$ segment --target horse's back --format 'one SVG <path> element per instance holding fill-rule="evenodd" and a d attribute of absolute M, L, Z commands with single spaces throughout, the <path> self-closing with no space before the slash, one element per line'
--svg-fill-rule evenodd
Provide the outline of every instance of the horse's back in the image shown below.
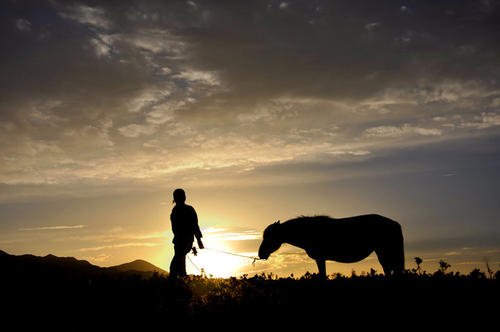
<path fill-rule="evenodd" d="M 368 223 L 366 224 L 391 225 L 399 225 L 399 223 L 391 219 L 381 215 L 377 214 L 364 214 L 366 215 L 361 215 L 337 219 L 331 218 L 332 221 L 337 222 L 360 223 L 361 224 Z"/>
<path fill-rule="evenodd" d="M 309 228 L 316 233 L 331 236 L 333 232 L 343 236 L 350 234 L 356 235 L 358 236 L 366 233 L 372 236 L 377 234 L 380 232 L 386 232 L 390 229 L 400 229 L 400 224 L 392 219 L 376 214 L 368 214 L 366 215 L 362 215 L 344 218 L 337 218 L 324 217 L 312 218 L 306 223 L 304 223 L 304 230 Z"/>
<path fill-rule="evenodd" d="M 321 259 L 332 260 L 346 263 L 355 262 L 365 258 L 374 251 L 387 251 L 403 253 L 403 243 L 401 227 L 399 223 L 386 217 L 375 214 L 370 214 L 336 219 L 324 216 L 308 217 L 301 217 L 284 223 L 283 231 L 287 233 L 287 237 L 294 240 L 300 247 L 304 248 L 310 257 L 314 259 Z M 403 260 L 404 265 L 404 253 Z"/>

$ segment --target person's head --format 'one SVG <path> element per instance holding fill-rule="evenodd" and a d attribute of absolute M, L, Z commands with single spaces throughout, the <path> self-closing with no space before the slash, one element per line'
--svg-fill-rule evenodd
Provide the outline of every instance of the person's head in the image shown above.
<path fill-rule="evenodd" d="M 185 202 L 186 198 L 186 197 L 185 193 L 183 189 L 177 188 L 179 189 L 175 189 L 173 193 L 173 201 L 177 204 L 182 204 Z"/>

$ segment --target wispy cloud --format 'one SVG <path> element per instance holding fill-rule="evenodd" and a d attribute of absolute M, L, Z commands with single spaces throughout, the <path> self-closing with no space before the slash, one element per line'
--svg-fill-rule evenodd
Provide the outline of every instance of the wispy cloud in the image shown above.
<path fill-rule="evenodd" d="M 379 22 L 371 22 L 373 23 L 368 23 L 364 26 L 367 31 L 370 32 L 374 31 L 380 27 L 381 25 L 381 23 Z"/>
<path fill-rule="evenodd" d="M 417 136 L 438 136 L 442 135 L 442 130 L 437 128 L 427 128 L 412 126 L 408 124 L 404 124 L 403 126 L 380 126 L 369 128 L 365 130 L 365 135 L 368 137 L 394 138 L 397 138 L 410 135 Z"/>
<path fill-rule="evenodd" d="M 205 71 L 190 69 L 186 69 L 179 74 L 175 75 L 174 74 L 174 78 L 179 78 L 191 82 L 197 82 L 211 86 L 218 86 L 222 83 L 218 77 L 217 72 L 213 71 Z"/>
<path fill-rule="evenodd" d="M 15 24 L 16 28 L 20 31 L 27 32 L 31 31 L 31 26 L 32 26 L 31 22 L 26 19 L 22 18 L 20 18 L 16 20 Z"/>
<path fill-rule="evenodd" d="M 125 241 L 130 242 L 134 242 L 146 240 L 153 240 L 166 239 L 171 238 L 171 231 L 157 231 L 142 233 L 135 233 L 127 232 L 120 228 L 94 234 L 90 234 L 75 236 L 59 237 L 53 241 L 63 242 L 68 241 L 76 242 L 75 241 L 83 242 L 89 241 L 101 244 L 106 243 L 121 242 Z"/>
<path fill-rule="evenodd" d="M 104 29 L 108 29 L 111 25 L 110 21 L 106 18 L 106 14 L 104 9 L 96 7 L 92 7 L 84 5 L 77 5 L 75 6 L 70 6 L 66 7 L 66 10 L 59 13 L 62 17 L 74 20 L 80 23 L 91 27 Z"/>
<path fill-rule="evenodd" d="M 139 29 L 126 37 L 125 42 L 127 42 L 134 47 L 142 51 L 157 55 L 167 56 L 172 59 L 182 59 L 187 55 L 188 44 L 180 38 L 172 34 L 169 30 L 156 28 L 157 29 Z"/>
<path fill-rule="evenodd" d="M 164 84 L 160 85 L 157 85 L 146 88 L 140 91 L 130 99 L 127 102 L 128 107 L 128 111 L 132 113 L 137 113 L 141 111 L 148 111 L 150 107 L 157 105 L 165 101 L 173 92 L 174 86 L 170 84 Z"/>
<path fill-rule="evenodd" d="M 153 242 L 128 242 L 126 243 L 121 243 L 109 245 L 101 246 L 87 247 L 78 249 L 79 252 L 86 252 L 99 251 L 109 249 L 116 249 L 128 247 L 154 247 L 158 246 L 163 245 L 163 243 Z"/>
<path fill-rule="evenodd" d="M 55 226 L 44 226 L 28 228 L 21 228 L 17 230 L 22 231 L 34 231 L 53 230 L 60 230 L 77 229 L 81 229 L 87 226 L 85 225 L 59 225 Z"/>
<path fill-rule="evenodd" d="M 119 128 L 119 131 L 123 136 L 131 138 L 135 138 L 144 135 L 148 136 L 151 135 L 156 132 L 157 128 L 155 125 L 149 124 L 129 124 L 131 125 L 124 126 Z"/>
<path fill-rule="evenodd" d="M 500 126 L 500 113 L 491 112 L 487 113 L 488 112 L 484 112 L 480 115 L 472 117 L 474 118 L 470 121 L 462 122 L 458 124 L 459 127 L 481 129 L 485 129 L 496 126 Z"/>
<path fill-rule="evenodd" d="M 262 238 L 262 233 L 256 230 L 240 230 L 225 228 L 220 228 L 212 227 L 203 230 L 203 233 L 212 238 L 228 241 L 239 241 L 256 240 Z"/>
<path fill-rule="evenodd" d="M 101 253 L 95 256 L 85 256 L 81 257 L 81 258 L 89 261 L 95 263 L 102 263 L 108 261 L 111 257 L 110 255 Z"/>
<path fill-rule="evenodd" d="M 289 5 L 290 4 L 284 1 L 282 1 L 279 5 L 279 9 L 283 10 L 287 8 Z"/>
<path fill-rule="evenodd" d="M 95 53 L 98 58 L 106 58 L 110 56 L 112 50 L 113 44 L 113 37 L 109 35 L 101 34 L 97 34 L 95 38 L 91 38 L 89 42 L 90 44 L 94 49 Z"/>

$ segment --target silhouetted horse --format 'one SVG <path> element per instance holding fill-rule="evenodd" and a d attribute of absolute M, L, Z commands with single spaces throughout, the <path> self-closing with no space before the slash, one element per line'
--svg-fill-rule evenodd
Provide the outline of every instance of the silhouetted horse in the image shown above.
<path fill-rule="evenodd" d="M 383 268 L 385 275 L 400 274 L 404 269 L 404 248 L 402 231 L 399 223 L 388 218 L 374 214 L 337 219 L 326 216 L 318 216 L 308 217 L 304 216 L 289 220 L 283 223 L 277 222 L 268 226 L 265 230 L 263 236 L 263 241 L 259 249 L 259 255 L 260 259 L 266 259 L 285 242 L 304 249 L 309 256 L 316 261 L 320 276 L 326 277 L 326 259 L 344 263 L 350 263 L 359 261 L 365 258 L 375 251 L 379 261 Z"/>

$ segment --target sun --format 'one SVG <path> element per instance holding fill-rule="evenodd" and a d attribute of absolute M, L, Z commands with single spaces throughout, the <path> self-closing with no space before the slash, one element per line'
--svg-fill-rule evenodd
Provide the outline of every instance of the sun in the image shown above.
<path fill-rule="evenodd" d="M 244 267 L 250 263 L 248 259 L 220 252 L 220 251 L 233 252 L 235 251 L 222 240 L 212 239 L 205 241 L 205 246 L 207 249 L 198 250 L 198 255 L 194 256 L 191 252 L 186 258 L 186 267 L 188 274 L 192 274 L 199 275 L 203 272 L 208 277 L 226 278 L 239 275 Z M 220 250 L 219 252 L 212 249 Z"/>

